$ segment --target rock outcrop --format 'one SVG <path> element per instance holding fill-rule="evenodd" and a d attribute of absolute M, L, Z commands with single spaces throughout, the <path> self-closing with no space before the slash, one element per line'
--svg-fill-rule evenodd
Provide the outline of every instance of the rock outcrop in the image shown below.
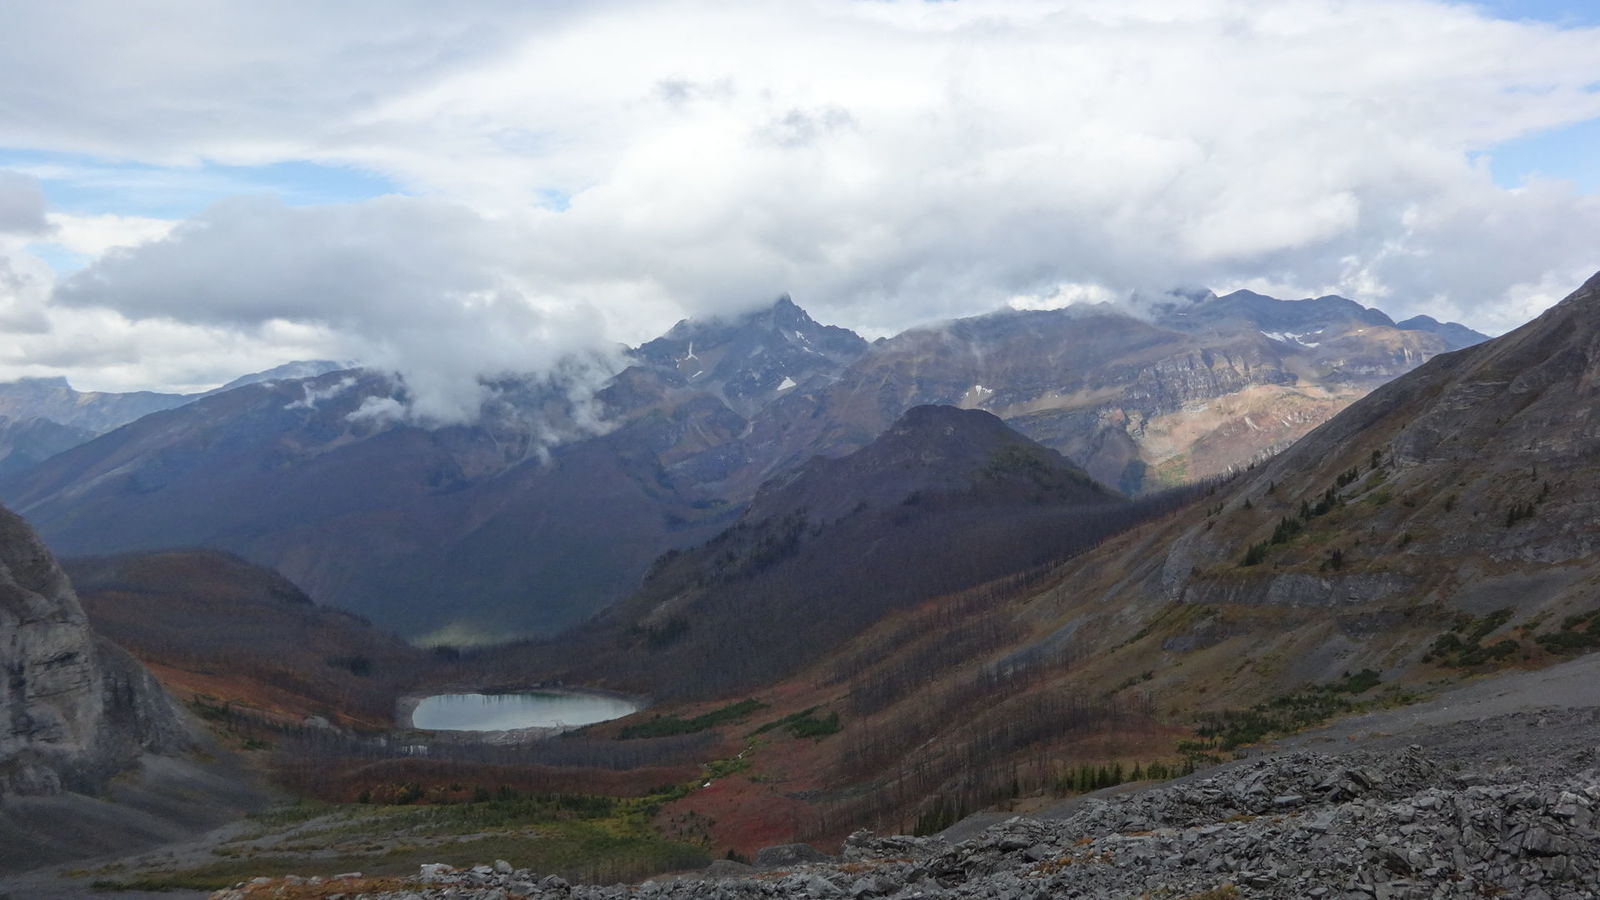
<path fill-rule="evenodd" d="M 136 660 L 95 636 L 65 574 L 28 525 L 9 510 L 0 509 L 0 740 L 0 796 L 50 794 L 65 790 L 93 792 L 145 751 L 175 750 L 186 743 L 185 731 L 168 697 Z"/>

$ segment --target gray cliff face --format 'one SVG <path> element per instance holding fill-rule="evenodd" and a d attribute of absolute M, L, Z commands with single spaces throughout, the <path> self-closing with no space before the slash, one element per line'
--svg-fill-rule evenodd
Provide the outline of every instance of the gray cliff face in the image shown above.
<path fill-rule="evenodd" d="M 68 580 L 47 549 L 19 516 L 0 508 L 0 731 L 0 794 L 52 794 L 64 789 L 91 791 L 132 761 L 141 750 L 171 749 L 184 743 L 183 729 L 169 699 L 135 660 L 95 637 Z"/>

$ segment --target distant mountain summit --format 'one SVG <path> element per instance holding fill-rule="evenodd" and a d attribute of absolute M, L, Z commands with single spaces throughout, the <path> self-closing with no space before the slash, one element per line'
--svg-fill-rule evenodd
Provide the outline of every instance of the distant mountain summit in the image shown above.
<path fill-rule="evenodd" d="M 9 383 L 0 383 L 0 415 L 14 420 L 43 419 L 94 434 L 102 433 L 153 412 L 181 405 L 191 399 L 184 395 L 142 391 L 125 393 L 105 392 L 81 392 L 72 388 L 65 377 L 25 378 Z"/>
<path fill-rule="evenodd" d="M 1463 349 L 1477 344 L 1489 339 L 1486 335 L 1458 323 L 1442 323 L 1430 316 L 1420 315 L 1399 322 L 1396 327 L 1403 329 L 1429 332 L 1437 335 L 1444 339 L 1449 350 Z"/>
<path fill-rule="evenodd" d="M 1232 317 L 1244 320 L 1258 327 L 1280 332 L 1289 331 L 1309 331 L 1332 328 L 1343 331 L 1360 324 L 1393 327 L 1395 321 L 1379 310 L 1365 307 L 1354 301 L 1335 295 L 1287 301 L 1246 290 L 1239 290 L 1226 295 L 1210 295 L 1199 299 L 1190 306 L 1173 311 L 1162 319 L 1173 323 L 1187 317 L 1190 321 L 1213 322 Z"/>
<path fill-rule="evenodd" d="M 680 321 L 666 335 L 641 345 L 632 355 L 643 364 L 674 379 L 677 385 L 713 392 L 741 415 L 748 415 L 782 393 L 819 379 L 831 380 L 869 349 L 866 341 L 848 329 L 819 324 L 785 294 L 765 309 L 738 317 Z"/>
<path fill-rule="evenodd" d="M 151 413 L 178 407 L 197 399 L 263 381 L 312 377 L 348 367 L 331 361 L 295 361 L 261 372 L 245 375 L 210 391 L 192 394 L 146 392 L 81 392 L 73 389 L 66 378 L 25 378 L 0 385 L 0 474 L 20 472 L 56 454 Z"/>
<path fill-rule="evenodd" d="M 329 360 L 310 360 L 308 361 L 294 361 L 261 371 L 241 376 L 219 387 L 195 396 L 206 396 L 231 390 L 248 385 L 272 381 L 312 378 L 336 371 L 357 368 L 353 363 L 341 363 Z"/>

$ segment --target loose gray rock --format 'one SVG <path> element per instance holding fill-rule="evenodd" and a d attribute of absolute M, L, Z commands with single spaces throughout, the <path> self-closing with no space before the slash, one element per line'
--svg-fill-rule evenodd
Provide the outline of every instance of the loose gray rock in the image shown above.
<path fill-rule="evenodd" d="M 758 850 L 753 863 L 759 868 L 787 868 L 808 863 L 824 862 L 833 859 L 807 843 L 793 843 L 766 847 Z"/>

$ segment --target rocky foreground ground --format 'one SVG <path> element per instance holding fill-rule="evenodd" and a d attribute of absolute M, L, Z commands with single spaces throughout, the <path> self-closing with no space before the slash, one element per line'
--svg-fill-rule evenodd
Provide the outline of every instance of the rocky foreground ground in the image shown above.
<path fill-rule="evenodd" d="M 501 863 L 462 870 L 427 865 L 414 877 L 377 882 L 356 878 L 311 885 L 299 879 L 261 880 L 213 895 L 220 900 L 305 896 L 399 900 L 541 898 L 920 898 L 1172 897 L 1430 898 L 1447 897 L 1600 898 L 1600 709 L 1520 712 L 1445 726 L 1430 733 L 1427 744 L 1336 753 L 1301 750 L 1236 763 L 1206 775 L 1121 796 L 1080 802 L 1058 819 L 1010 819 L 956 845 L 935 838 L 852 836 L 838 859 L 760 869 L 722 862 L 706 872 L 626 886 L 573 885 Z"/>

